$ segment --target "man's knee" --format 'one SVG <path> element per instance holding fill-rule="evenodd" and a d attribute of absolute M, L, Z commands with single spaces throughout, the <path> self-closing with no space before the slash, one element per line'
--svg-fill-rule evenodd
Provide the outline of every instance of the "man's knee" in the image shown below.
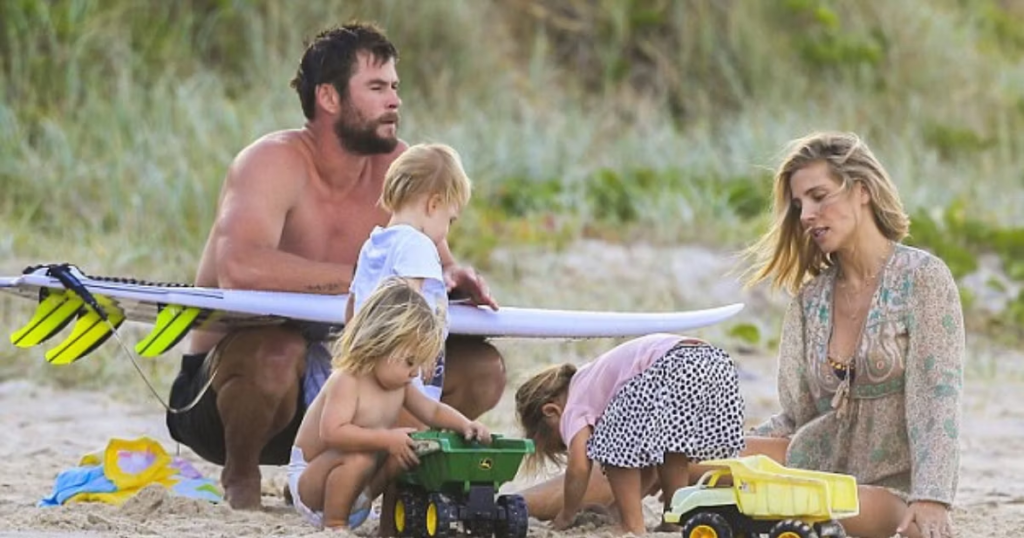
<path fill-rule="evenodd" d="M 305 365 L 307 343 L 298 331 L 282 328 L 262 328 L 244 331 L 235 335 L 219 349 L 215 367 L 218 371 L 217 377 L 223 383 L 242 377 L 250 387 L 261 393 L 282 396 L 293 393 Z"/>
<path fill-rule="evenodd" d="M 506 388 L 507 374 L 504 359 L 496 348 L 482 339 L 450 338 L 446 350 L 446 360 L 444 400 L 471 418 L 475 418 L 496 406 Z"/>

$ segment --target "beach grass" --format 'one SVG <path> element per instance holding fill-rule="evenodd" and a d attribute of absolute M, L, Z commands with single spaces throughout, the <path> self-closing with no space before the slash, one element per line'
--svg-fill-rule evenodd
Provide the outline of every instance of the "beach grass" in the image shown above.
<path fill-rule="evenodd" d="M 995 253 L 1011 285 L 1024 280 L 1024 187 L 1024 1 L 980 1 L 658 0 L 357 1 L 308 3 L 195 0 L 155 4 L 138 0 L 19 0 L 0 4 L 0 268 L 9 275 L 32 263 L 70 260 L 92 274 L 130 276 L 165 281 L 190 281 L 214 215 L 221 180 L 233 156 L 256 137 L 271 130 L 301 126 L 303 117 L 289 84 L 305 39 L 326 25 L 357 18 L 379 22 L 401 49 L 402 137 L 409 141 L 445 141 L 460 150 L 475 184 L 474 201 L 451 238 L 460 259 L 505 276 L 496 277 L 506 303 L 544 305 L 553 297 L 543 291 L 526 292 L 515 274 L 497 266 L 496 251 L 510 247 L 529 252 L 571 251 L 581 239 L 660 245 L 697 244 L 726 253 L 739 250 L 765 228 L 771 172 L 786 141 L 820 128 L 860 132 L 887 166 L 914 220 L 912 242 L 944 256 L 960 279 L 971 275 L 983 254 Z M 133 371 L 109 343 L 93 359 L 54 374 L 37 353 L 2 347 L 0 376 L 38 375 L 71 385 L 130 386 Z M 632 309 L 687 306 L 643 299 L 643 289 L 612 298 L 588 288 L 581 279 L 557 306 Z M 972 329 L 1018 338 L 999 317 L 1024 321 L 1024 297 L 1005 284 L 1005 310 L 971 316 Z M 3 332 L 9 333 L 29 315 L 26 306 L 5 298 L 0 304 Z M 166 387 L 177 360 L 160 360 L 144 366 Z M 968 308 L 981 292 L 964 287 Z M 770 351 L 772 339 L 765 335 L 758 345 Z"/>

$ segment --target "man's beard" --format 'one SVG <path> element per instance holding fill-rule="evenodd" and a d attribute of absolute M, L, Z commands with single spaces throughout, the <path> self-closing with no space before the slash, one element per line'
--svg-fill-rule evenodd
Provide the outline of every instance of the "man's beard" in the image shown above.
<path fill-rule="evenodd" d="M 387 113 L 374 120 L 368 120 L 356 109 L 346 102 L 343 106 L 342 113 L 334 125 L 334 130 L 342 146 L 347 150 L 355 154 L 362 155 L 384 154 L 391 153 L 398 146 L 398 137 L 383 137 L 377 134 L 378 127 L 389 121 L 393 121 L 397 130 L 398 120 L 397 112 Z"/>

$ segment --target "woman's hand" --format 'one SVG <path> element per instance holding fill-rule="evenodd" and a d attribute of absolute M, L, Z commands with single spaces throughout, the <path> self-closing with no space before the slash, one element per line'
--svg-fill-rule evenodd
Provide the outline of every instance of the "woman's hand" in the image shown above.
<path fill-rule="evenodd" d="M 905 536 L 910 525 L 916 524 L 923 538 L 954 538 L 952 522 L 948 507 L 944 504 L 930 501 L 917 501 L 910 504 L 905 516 L 897 529 L 898 534 Z"/>

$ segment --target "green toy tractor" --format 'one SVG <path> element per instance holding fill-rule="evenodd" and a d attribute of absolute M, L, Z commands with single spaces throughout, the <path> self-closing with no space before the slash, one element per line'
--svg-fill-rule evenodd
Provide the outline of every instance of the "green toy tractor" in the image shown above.
<path fill-rule="evenodd" d="M 421 465 L 400 475 L 398 492 L 393 509 L 396 530 L 401 537 L 447 538 L 460 535 L 505 538 L 525 538 L 528 527 L 528 512 L 523 498 L 518 495 L 496 495 L 500 486 L 515 477 L 524 456 L 534 451 L 533 441 L 525 439 L 513 439 L 494 434 L 490 445 L 465 440 L 461 435 L 452 432 L 429 431 L 412 433 Z"/>

